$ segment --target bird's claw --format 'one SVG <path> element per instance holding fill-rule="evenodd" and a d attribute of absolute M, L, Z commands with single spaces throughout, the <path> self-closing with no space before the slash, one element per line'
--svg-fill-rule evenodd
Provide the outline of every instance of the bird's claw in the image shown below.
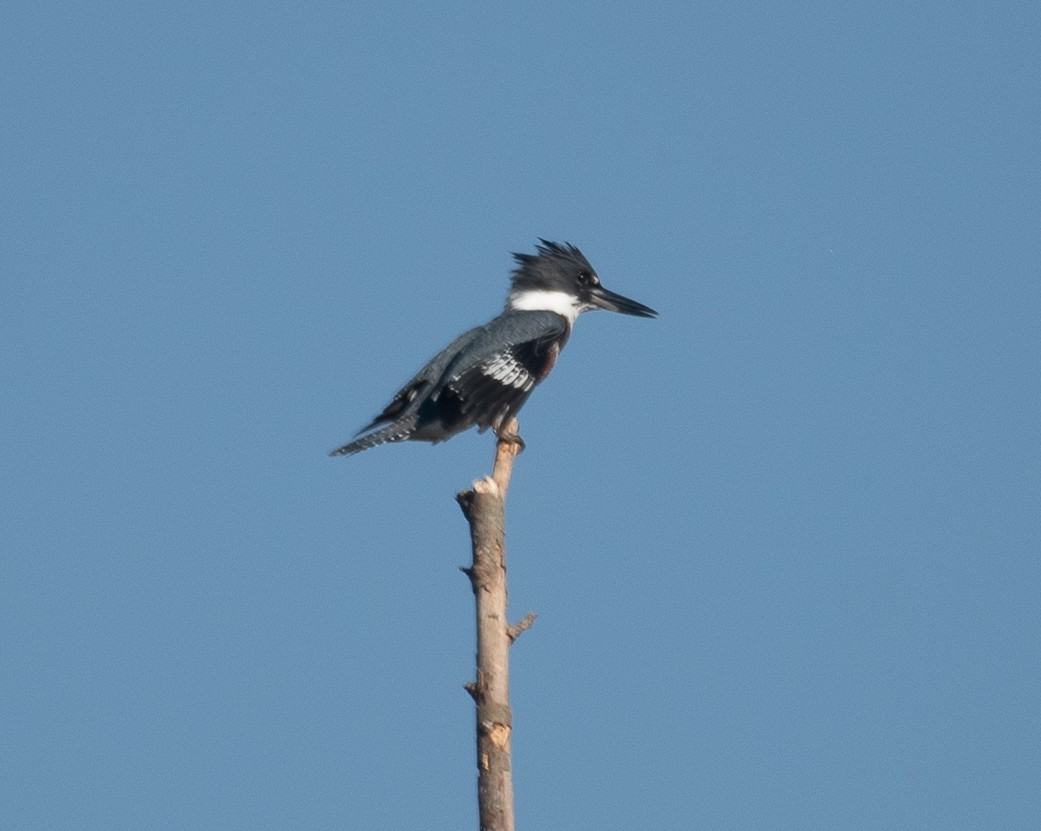
<path fill-rule="evenodd" d="M 498 440 L 501 442 L 505 442 L 515 444 L 518 448 L 517 453 L 521 452 L 526 448 L 526 444 L 522 437 L 516 432 L 504 430 L 498 434 Z"/>

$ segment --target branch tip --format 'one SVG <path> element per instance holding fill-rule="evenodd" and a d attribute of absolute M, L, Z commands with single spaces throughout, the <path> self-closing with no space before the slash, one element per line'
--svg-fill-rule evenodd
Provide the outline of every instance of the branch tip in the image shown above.
<path fill-rule="evenodd" d="M 507 627 L 507 635 L 511 644 L 519 637 L 519 635 L 531 627 L 537 618 L 537 614 L 533 612 L 528 611 L 521 620 L 514 624 Z"/>
<path fill-rule="evenodd" d="M 470 493 L 477 494 L 489 494 L 495 496 L 499 495 L 501 489 L 498 483 L 490 476 L 486 476 L 481 479 L 473 482 L 473 487 Z"/>

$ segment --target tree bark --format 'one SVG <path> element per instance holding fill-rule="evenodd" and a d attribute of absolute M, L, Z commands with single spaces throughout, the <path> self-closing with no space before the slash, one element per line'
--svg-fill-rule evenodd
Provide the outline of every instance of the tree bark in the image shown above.
<path fill-rule="evenodd" d="M 513 627 L 507 623 L 507 602 L 504 509 L 513 460 L 522 447 L 517 439 L 517 421 L 512 419 L 497 442 L 492 474 L 474 482 L 472 489 L 458 494 L 457 499 L 470 526 L 473 560 L 471 567 L 462 569 L 470 579 L 475 598 L 476 626 L 476 678 L 465 686 L 476 703 L 478 798 L 481 831 L 514 831 L 514 821 L 511 755 L 512 716 L 509 702 L 508 651 L 513 640 L 535 620 L 531 613 Z"/>

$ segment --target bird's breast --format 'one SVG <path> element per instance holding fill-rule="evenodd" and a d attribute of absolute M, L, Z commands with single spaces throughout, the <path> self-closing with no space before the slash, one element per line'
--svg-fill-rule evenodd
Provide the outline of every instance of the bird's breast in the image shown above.
<path fill-rule="evenodd" d="M 560 353 L 563 343 L 563 339 L 557 338 L 552 341 L 545 350 L 544 359 L 540 366 L 536 367 L 535 373 L 539 381 L 547 377 L 552 370 Z"/>

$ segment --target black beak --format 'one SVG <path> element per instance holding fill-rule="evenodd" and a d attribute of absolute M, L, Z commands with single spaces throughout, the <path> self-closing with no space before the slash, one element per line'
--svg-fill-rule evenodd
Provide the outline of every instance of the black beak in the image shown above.
<path fill-rule="evenodd" d="M 598 285 L 590 289 L 590 304 L 597 308 L 636 316 L 652 318 L 657 317 L 658 313 L 654 310 L 647 306 L 604 288 Z"/>

